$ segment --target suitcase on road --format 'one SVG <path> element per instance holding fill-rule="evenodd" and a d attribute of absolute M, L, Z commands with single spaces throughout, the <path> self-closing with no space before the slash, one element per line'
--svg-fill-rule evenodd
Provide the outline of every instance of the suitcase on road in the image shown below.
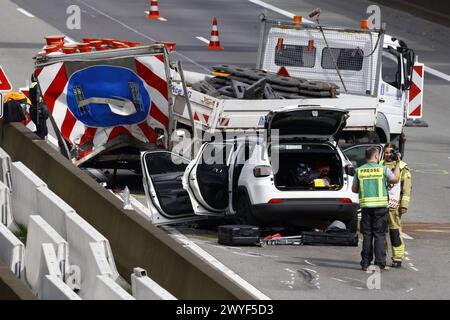
<path fill-rule="evenodd" d="M 223 245 L 236 246 L 240 245 L 243 246 L 254 246 L 260 244 L 260 231 L 259 227 L 247 225 L 224 225 L 218 227 L 218 242 Z"/>
<path fill-rule="evenodd" d="M 358 246 L 358 237 L 357 233 L 345 232 L 302 232 L 302 245 L 325 245 L 346 246 Z"/>

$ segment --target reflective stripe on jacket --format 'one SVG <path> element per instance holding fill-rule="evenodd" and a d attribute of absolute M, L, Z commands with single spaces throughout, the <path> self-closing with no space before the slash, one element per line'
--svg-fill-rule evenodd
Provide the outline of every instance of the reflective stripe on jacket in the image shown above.
<path fill-rule="evenodd" d="M 384 208 L 388 206 L 388 196 L 386 178 L 385 167 L 376 163 L 367 163 L 357 169 L 357 176 L 359 187 L 360 208 Z"/>

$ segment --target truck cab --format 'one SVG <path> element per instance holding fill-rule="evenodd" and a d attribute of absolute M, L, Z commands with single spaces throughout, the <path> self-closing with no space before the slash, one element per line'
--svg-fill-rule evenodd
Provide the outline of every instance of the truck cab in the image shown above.
<path fill-rule="evenodd" d="M 290 75 L 311 80 L 332 82 L 339 86 L 339 99 L 344 100 L 351 96 L 358 99 L 362 105 L 366 104 L 369 97 L 377 98 L 377 111 L 375 127 L 371 130 L 349 130 L 342 132 L 347 143 L 368 143 L 393 141 L 401 144 L 404 127 L 409 119 L 414 120 L 421 119 L 423 112 L 423 77 L 424 65 L 418 62 L 413 51 L 402 41 L 385 34 L 383 30 L 351 29 L 335 27 L 321 26 L 311 23 L 300 24 L 288 21 L 269 20 L 262 14 L 261 21 L 261 37 L 257 68 L 268 71 L 277 72 L 284 67 Z"/>

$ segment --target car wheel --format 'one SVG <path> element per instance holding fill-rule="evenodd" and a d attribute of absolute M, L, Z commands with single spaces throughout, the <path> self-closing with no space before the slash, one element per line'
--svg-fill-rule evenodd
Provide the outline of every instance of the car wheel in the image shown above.
<path fill-rule="evenodd" d="M 358 214 L 355 212 L 352 219 L 346 224 L 347 230 L 348 230 L 353 233 L 356 233 L 358 230 Z"/>
<path fill-rule="evenodd" d="M 241 193 L 238 198 L 237 205 L 237 217 L 240 222 L 240 223 L 245 224 L 252 224 L 250 225 L 258 224 L 257 220 L 253 216 L 251 204 L 247 194 L 245 193 Z"/>

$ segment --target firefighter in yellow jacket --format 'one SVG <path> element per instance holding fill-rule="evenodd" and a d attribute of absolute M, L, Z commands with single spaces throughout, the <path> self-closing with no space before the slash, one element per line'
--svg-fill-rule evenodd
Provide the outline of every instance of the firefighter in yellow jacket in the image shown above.
<path fill-rule="evenodd" d="M 407 212 L 411 193 L 411 174 L 410 170 L 405 162 L 401 161 L 400 164 L 400 181 L 396 184 L 390 185 L 388 189 L 389 193 L 389 231 L 392 249 L 392 266 L 397 268 L 401 267 L 405 252 L 405 247 L 402 235 L 401 217 Z M 379 163 L 385 166 L 390 169 L 393 170 L 396 164 L 395 157 L 395 147 L 392 143 L 385 144 L 384 153 L 384 160 Z"/>

